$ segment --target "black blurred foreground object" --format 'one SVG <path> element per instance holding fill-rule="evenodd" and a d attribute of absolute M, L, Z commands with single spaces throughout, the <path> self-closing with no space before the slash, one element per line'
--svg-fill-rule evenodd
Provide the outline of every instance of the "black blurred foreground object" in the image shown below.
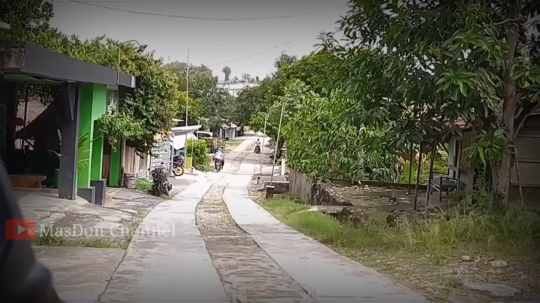
<path fill-rule="evenodd" d="M 0 164 L 0 234 L 0 302 L 62 302 L 54 289 L 52 276 L 50 271 L 36 260 L 34 253 L 31 246 L 31 241 L 27 240 L 7 240 L 6 236 L 7 226 L 7 220 L 22 220 L 23 218 L 19 206 L 12 189 L 7 173 L 3 164 Z"/>

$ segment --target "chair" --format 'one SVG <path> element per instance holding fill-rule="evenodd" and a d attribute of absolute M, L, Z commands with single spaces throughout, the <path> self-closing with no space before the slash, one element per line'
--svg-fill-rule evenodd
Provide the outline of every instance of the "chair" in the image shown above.
<path fill-rule="evenodd" d="M 461 172 L 459 168 L 454 166 L 449 165 L 449 175 L 441 176 L 434 176 L 429 186 L 429 193 L 430 197 L 434 192 L 440 192 L 439 198 L 439 202 L 443 201 L 442 200 L 442 193 L 444 192 L 448 196 L 449 193 L 454 191 L 465 190 L 465 183 L 461 182 Z M 450 176 L 455 175 L 455 177 Z M 453 172 L 454 174 L 450 174 Z"/>

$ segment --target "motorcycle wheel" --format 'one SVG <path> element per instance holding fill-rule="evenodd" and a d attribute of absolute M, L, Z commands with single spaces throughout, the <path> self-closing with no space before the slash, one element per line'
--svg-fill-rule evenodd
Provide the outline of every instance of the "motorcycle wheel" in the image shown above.
<path fill-rule="evenodd" d="M 176 176 L 182 176 L 184 173 L 185 172 L 183 167 L 181 166 L 175 166 L 177 167 L 173 167 L 173 174 Z"/>

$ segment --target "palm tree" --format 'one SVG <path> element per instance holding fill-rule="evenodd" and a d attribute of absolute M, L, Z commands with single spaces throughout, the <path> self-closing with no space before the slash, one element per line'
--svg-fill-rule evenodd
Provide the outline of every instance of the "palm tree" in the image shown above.
<path fill-rule="evenodd" d="M 229 80 L 230 75 L 231 73 L 231 69 L 227 66 L 225 66 L 222 71 L 225 75 L 225 82 L 228 82 Z"/>

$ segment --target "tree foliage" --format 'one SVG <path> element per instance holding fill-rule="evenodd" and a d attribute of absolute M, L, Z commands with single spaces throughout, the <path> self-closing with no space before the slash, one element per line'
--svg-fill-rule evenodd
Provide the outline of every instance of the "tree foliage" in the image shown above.
<path fill-rule="evenodd" d="M 357 100 L 355 109 L 363 109 L 377 114 L 362 117 L 360 122 L 369 125 L 391 124 L 392 144 L 399 148 L 409 140 L 416 141 L 426 139 L 441 142 L 452 131 L 454 122 L 459 118 L 467 119 L 478 130 L 495 139 L 504 138 L 493 142 L 504 143 L 496 157 L 490 158 L 494 177 L 494 187 L 499 200 L 507 199 L 513 147 L 516 136 L 516 117 L 533 109 L 538 102 L 540 71 L 535 53 L 538 46 L 538 38 L 530 32 L 531 24 L 536 23 L 529 17 L 539 14 L 531 1 L 398 1 L 381 0 L 351 2 L 349 12 L 339 23 L 346 42 L 337 41 L 327 34 L 325 43 L 342 61 L 341 67 L 349 71 L 338 78 L 334 87 L 346 91 L 349 96 Z"/>
<path fill-rule="evenodd" d="M 178 114 L 181 95 L 178 89 L 176 76 L 163 67 L 161 60 L 155 60 L 152 53 L 140 54 L 134 46 L 122 44 L 104 36 L 89 40 L 81 40 L 75 36 L 68 37 L 56 30 L 45 29 L 34 32 L 27 37 L 28 41 L 54 51 L 80 60 L 113 68 L 137 77 L 140 81 L 133 99 L 129 93 L 121 97 L 118 116 L 104 116 L 99 119 L 100 132 L 113 146 L 122 139 L 126 139 L 130 145 L 144 152 L 150 151 L 155 143 L 155 135 L 169 132 L 173 124 L 172 119 Z M 117 58 L 120 48 L 120 60 Z"/>
<path fill-rule="evenodd" d="M 445 1 L 425 0 L 417 1 L 350 1 L 348 12 L 338 23 L 343 39 L 337 40 L 332 33 L 324 33 L 320 36 L 324 50 L 298 60 L 283 53 L 275 62 L 276 72 L 259 87 L 243 91 L 238 98 L 236 115 L 244 122 L 250 116 L 250 124 L 257 130 L 263 130 L 264 118 L 268 116 L 267 134 L 276 138 L 279 109 L 285 103 L 284 138 L 287 142 L 291 165 L 319 177 L 343 175 L 352 178 L 367 174 L 376 179 L 387 179 L 396 174 L 392 171 L 397 158 L 406 153 L 411 145 L 427 141 L 442 145 L 452 136 L 460 135 L 455 126 L 455 120 L 464 119 L 471 124 L 478 136 L 470 154 L 492 167 L 496 197 L 502 201 L 507 197 L 511 165 L 515 159 L 517 133 L 530 113 L 539 108 L 540 79 L 538 21 L 539 4 L 532 1 Z"/>
<path fill-rule="evenodd" d="M 19 37 L 29 30 L 31 28 L 48 28 L 50 21 L 54 15 L 53 12 L 53 6 L 51 2 L 42 0 L 24 0 L 18 1 L 0 0 L 0 20 L 9 24 L 12 29 L 8 32 L 2 34 L 5 35 L 11 35 L 14 37 Z"/>
<path fill-rule="evenodd" d="M 191 67 L 189 97 L 186 93 L 187 82 L 185 72 L 187 64 L 177 62 L 164 65 L 161 59 L 155 59 L 153 52 L 140 53 L 132 45 L 109 39 L 104 36 L 84 41 L 75 36 L 68 36 L 49 26 L 49 22 L 53 15 L 52 3 L 44 0 L 23 0 L 21 1 L 0 1 L 0 19 L 11 24 L 12 30 L 1 33 L 2 37 L 30 42 L 59 53 L 84 61 L 116 69 L 137 77 L 140 81 L 134 97 L 128 94 L 121 94 L 119 113 L 114 116 L 105 115 L 99 119 L 100 132 L 113 146 L 121 140 L 126 139 L 128 143 L 143 152 L 149 152 L 155 143 L 155 135 L 168 133 L 173 125 L 172 119 L 185 115 L 187 102 L 189 114 L 193 119 L 192 123 L 201 120 L 202 116 L 221 112 L 216 109 L 217 105 L 230 95 L 216 88 L 217 81 L 210 70 L 206 66 Z M 51 93 L 42 89 L 39 93 Z M 216 117 L 206 117 L 212 120 Z"/>
<path fill-rule="evenodd" d="M 199 66 L 189 65 L 189 81 L 187 81 L 187 63 L 174 62 L 166 65 L 166 68 L 177 74 L 180 91 L 185 91 L 189 82 L 189 97 L 191 101 L 189 109 L 189 118 L 191 123 L 196 123 L 201 124 L 212 131 L 219 129 L 224 122 L 229 122 L 230 118 L 230 106 L 234 99 L 224 88 L 218 87 L 217 79 L 209 68 L 203 65 Z M 181 109 L 182 117 L 185 116 L 185 105 L 181 105 Z"/>

